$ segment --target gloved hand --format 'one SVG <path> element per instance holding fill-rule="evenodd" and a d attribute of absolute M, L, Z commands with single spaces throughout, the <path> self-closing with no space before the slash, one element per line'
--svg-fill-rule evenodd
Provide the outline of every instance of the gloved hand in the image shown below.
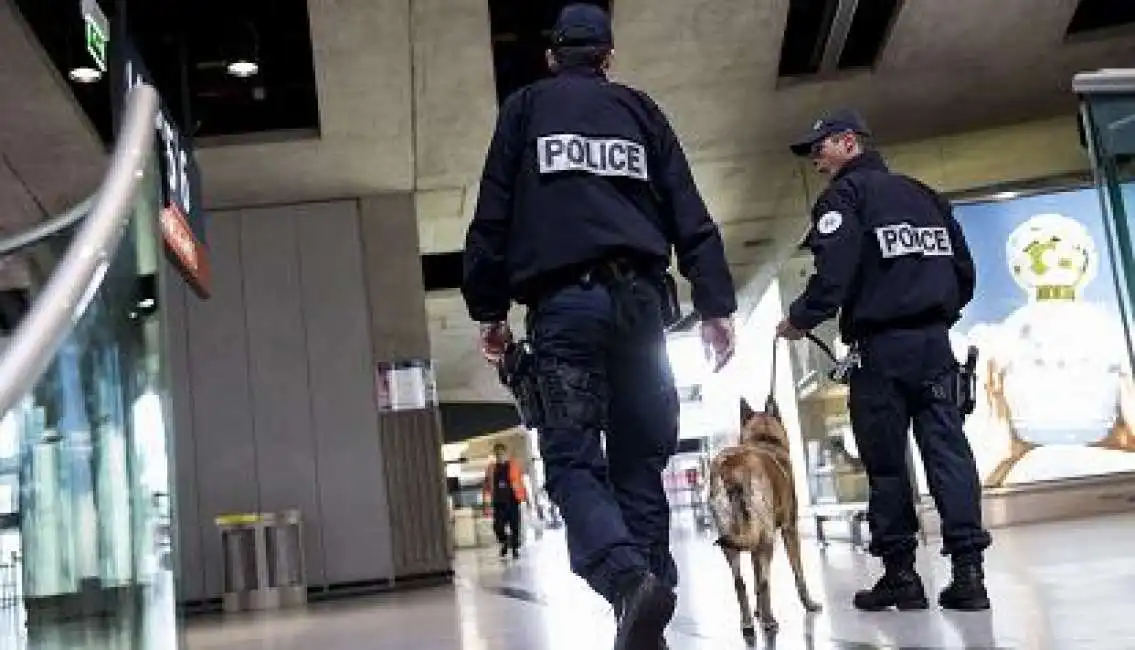
<path fill-rule="evenodd" d="M 702 321 L 701 328 L 701 337 L 707 360 L 712 358 L 714 363 L 713 372 L 718 372 L 731 360 L 735 351 L 735 334 L 732 319 L 727 317 L 724 318 L 714 318 Z"/>

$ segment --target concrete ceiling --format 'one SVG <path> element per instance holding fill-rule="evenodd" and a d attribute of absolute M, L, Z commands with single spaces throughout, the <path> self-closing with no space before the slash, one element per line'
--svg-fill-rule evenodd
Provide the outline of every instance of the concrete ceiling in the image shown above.
<path fill-rule="evenodd" d="M 66 90 L 66 86 L 10 1 L 0 0 L 0 101 L 0 236 L 18 232 L 50 215 L 58 213 L 85 198 L 97 187 L 105 168 L 105 155 L 90 124 Z M 0 260 L 0 288 L 27 286 L 29 262 L 23 255 Z"/>
<path fill-rule="evenodd" d="M 11 229 L 65 209 L 84 198 L 96 188 L 103 172 L 105 155 L 88 121 L 66 90 L 65 81 L 56 74 L 45 54 L 9 0 L 0 0 L 0 88 L 4 89 L 0 97 L 0 205 L 4 210 L 0 218 L 0 228 Z"/>
<path fill-rule="evenodd" d="M 864 114 L 883 142 L 897 143 L 1074 112 L 1070 76 L 1081 70 L 1128 65 L 1135 59 L 1135 39 L 1122 37 L 1065 44 L 1063 36 L 1076 0 L 950 0 L 946 2 L 905 2 L 875 71 L 789 84 L 778 82 L 776 73 L 788 0 L 614 0 L 617 58 L 613 76 L 650 92 L 663 107 L 680 135 L 706 199 L 723 228 L 739 285 L 752 278 L 784 243 L 797 235 L 816 181 L 785 154 L 785 143 L 825 109 L 852 104 Z M 459 249 L 476 197 L 476 185 L 496 110 L 487 3 L 446 0 L 309 0 L 322 129 L 319 138 L 206 147 L 200 151 L 207 205 L 214 208 L 349 197 L 394 191 L 415 191 L 421 250 L 432 253 Z M 92 132 L 12 15 L 10 0 L 0 0 L 0 87 L 24 89 L 0 96 L 0 204 L 11 214 L 62 209 L 96 184 L 102 157 Z M 473 335 L 459 298 L 451 292 L 427 300 L 442 395 L 451 399 L 504 398 L 475 355 Z"/>

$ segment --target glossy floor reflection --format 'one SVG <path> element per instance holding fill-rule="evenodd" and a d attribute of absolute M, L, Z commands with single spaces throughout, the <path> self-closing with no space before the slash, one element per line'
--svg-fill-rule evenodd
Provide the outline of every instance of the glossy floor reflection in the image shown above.
<path fill-rule="evenodd" d="M 877 570 L 873 561 L 837 543 L 822 554 L 811 540 L 805 541 L 805 561 L 813 593 L 825 603 L 824 612 L 808 618 L 796 600 L 789 569 L 779 551 L 773 570 L 773 605 L 782 629 L 774 640 L 758 640 L 756 647 L 788 649 L 935 648 L 1107 649 L 1133 647 L 1135 617 L 1129 611 L 1135 599 L 1135 561 L 1129 546 L 1135 527 L 1135 514 L 998 531 L 987 569 L 994 610 L 986 614 L 948 614 L 944 612 L 859 614 L 849 607 L 850 594 Z M 459 581 L 452 587 L 332 604 L 316 604 L 299 613 L 192 621 L 188 634 L 190 650 L 395 650 L 602 650 L 610 647 L 614 624 L 608 608 L 566 570 L 565 550 L 560 535 L 550 534 L 528 548 L 522 561 L 502 565 L 491 552 L 465 553 L 458 557 Z M 740 650 L 739 616 L 726 565 L 707 539 L 680 533 L 676 541 L 683 578 L 679 610 L 668 636 L 672 650 Z M 947 568 L 933 543 L 922 550 L 921 569 L 929 587 L 937 591 L 947 578 Z"/>

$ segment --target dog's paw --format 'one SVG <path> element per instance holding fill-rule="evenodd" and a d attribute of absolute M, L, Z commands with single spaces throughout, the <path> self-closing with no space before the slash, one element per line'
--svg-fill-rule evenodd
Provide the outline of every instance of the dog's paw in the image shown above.
<path fill-rule="evenodd" d="M 813 612 L 813 613 L 822 611 L 823 608 L 821 603 L 808 599 L 803 602 L 803 606 L 807 612 Z"/>
<path fill-rule="evenodd" d="M 761 621 L 761 626 L 764 632 L 768 635 L 772 635 L 777 633 L 779 629 L 779 623 L 774 619 L 770 617 L 770 618 Z"/>

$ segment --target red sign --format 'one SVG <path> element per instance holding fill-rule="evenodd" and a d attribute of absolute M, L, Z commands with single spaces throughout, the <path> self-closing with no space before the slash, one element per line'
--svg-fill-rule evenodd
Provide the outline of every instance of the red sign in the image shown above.
<path fill-rule="evenodd" d="M 160 212 L 160 225 L 166 248 L 170 252 L 183 276 L 203 298 L 209 295 L 211 281 L 211 271 L 206 252 L 192 232 L 182 211 L 176 203 L 172 202 Z"/>

